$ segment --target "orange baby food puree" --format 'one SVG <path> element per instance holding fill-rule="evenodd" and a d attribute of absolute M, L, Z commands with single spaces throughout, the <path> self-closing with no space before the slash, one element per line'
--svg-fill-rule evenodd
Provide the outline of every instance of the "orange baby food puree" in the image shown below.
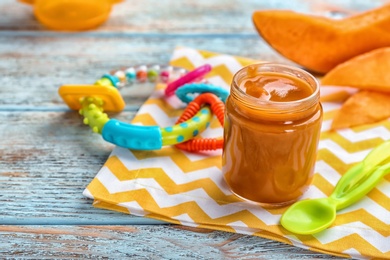
<path fill-rule="evenodd" d="M 231 93 L 226 103 L 226 108 L 224 132 L 223 169 L 225 179 L 232 192 L 244 199 L 260 203 L 265 206 L 275 206 L 289 204 L 298 199 L 307 189 L 312 180 L 322 119 L 322 108 L 319 102 L 319 87 L 315 78 L 305 71 L 284 65 L 267 63 L 251 65 L 242 69 L 234 76 L 231 88 Z"/>

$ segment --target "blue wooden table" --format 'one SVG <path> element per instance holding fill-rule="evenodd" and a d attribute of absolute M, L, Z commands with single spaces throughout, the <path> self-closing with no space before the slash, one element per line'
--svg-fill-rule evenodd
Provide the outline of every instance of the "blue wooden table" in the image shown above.
<path fill-rule="evenodd" d="M 345 0 L 341 1 L 277 0 L 208 0 L 126 1 L 115 6 L 108 22 L 95 30 L 79 33 L 64 33 L 47 30 L 35 20 L 30 6 L 11 0 L 0 0 L 0 209 L 0 258 L 98 258 L 121 259 L 125 258 L 146 259 L 279 259 L 329 258 L 330 256 L 317 253 L 257 237 L 170 225 L 157 221 L 94 208 L 91 200 L 83 197 L 82 192 L 103 164 L 113 148 L 83 125 L 78 114 L 68 109 L 57 95 L 58 86 L 67 83 L 92 83 L 100 76 L 115 68 L 139 64 L 167 63 L 175 46 L 184 46 L 248 57 L 255 59 L 289 62 L 274 51 L 257 35 L 251 21 L 251 13 L 256 9 L 281 8 L 329 16 L 344 16 L 384 4 L 385 0 Z M 125 90 L 123 94 L 127 105 L 125 111 L 115 117 L 129 122 L 154 86 L 144 86 Z"/>

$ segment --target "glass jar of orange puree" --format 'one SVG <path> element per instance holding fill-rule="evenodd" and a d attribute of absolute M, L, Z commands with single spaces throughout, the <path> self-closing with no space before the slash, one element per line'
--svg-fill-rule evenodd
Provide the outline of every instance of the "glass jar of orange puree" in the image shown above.
<path fill-rule="evenodd" d="M 319 101 L 319 85 L 315 78 L 306 71 L 286 65 L 271 63 L 262 63 L 245 67 L 235 74 L 232 82 L 230 95 L 226 102 L 224 133 L 223 164 L 223 174 L 228 185 L 234 194 L 246 200 L 258 203 L 263 206 L 281 206 L 289 204 L 295 201 L 306 191 L 312 180 L 322 120 L 322 107 Z"/>

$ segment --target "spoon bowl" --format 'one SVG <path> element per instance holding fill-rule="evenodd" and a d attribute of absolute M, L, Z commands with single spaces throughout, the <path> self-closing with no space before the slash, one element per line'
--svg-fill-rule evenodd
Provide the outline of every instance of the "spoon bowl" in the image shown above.
<path fill-rule="evenodd" d="M 350 168 L 340 179 L 331 195 L 327 198 L 316 199 L 300 201 L 294 204 L 282 215 L 281 220 L 282 226 L 293 233 L 302 234 L 313 234 L 322 231 L 331 225 L 334 221 L 336 217 L 336 211 L 346 207 L 358 201 L 374 188 L 377 184 L 386 174 L 390 173 L 390 141 L 386 141 L 370 152 L 363 161 Z"/>
<path fill-rule="evenodd" d="M 334 221 L 336 217 L 336 206 L 329 202 L 327 198 L 320 198 L 322 199 L 308 200 L 304 200 L 296 203 L 291 206 L 284 214 L 281 219 L 281 224 L 285 227 L 292 232 L 302 234 L 311 234 L 319 232 L 325 229 L 331 225 Z"/>

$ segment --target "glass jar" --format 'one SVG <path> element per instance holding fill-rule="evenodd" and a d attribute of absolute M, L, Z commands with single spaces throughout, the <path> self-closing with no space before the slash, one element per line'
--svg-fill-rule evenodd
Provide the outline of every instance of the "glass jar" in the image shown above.
<path fill-rule="evenodd" d="M 243 199 L 259 203 L 263 206 L 280 206 L 289 204 L 295 201 L 306 191 L 312 180 L 322 121 L 322 107 L 319 101 L 319 85 L 315 78 L 306 71 L 289 66 L 275 63 L 262 63 L 248 66 L 243 68 L 235 74 L 232 82 L 230 95 L 226 102 L 224 133 L 223 164 L 223 175 L 232 192 Z"/>

